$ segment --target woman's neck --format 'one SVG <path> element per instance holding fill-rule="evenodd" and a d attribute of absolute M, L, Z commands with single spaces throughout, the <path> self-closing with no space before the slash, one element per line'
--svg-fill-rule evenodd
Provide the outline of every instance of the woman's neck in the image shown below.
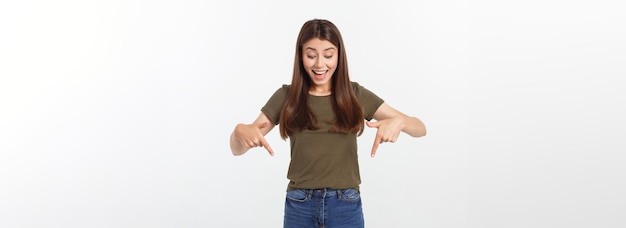
<path fill-rule="evenodd" d="M 327 96 L 332 94 L 332 91 L 330 86 L 314 86 L 309 89 L 309 93 L 310 95 L 319 96 Z"/>

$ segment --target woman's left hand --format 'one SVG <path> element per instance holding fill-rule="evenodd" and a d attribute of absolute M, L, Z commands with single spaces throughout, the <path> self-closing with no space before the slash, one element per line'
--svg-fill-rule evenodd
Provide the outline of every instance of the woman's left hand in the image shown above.
<path fill-rule="evenodd" d="M 386 142 L 390 142 L 394 143 L 397 139 L 400 133 L 405 126 L 404 119 L 400 116 L 391 118 L 385 119 L 375 122 L 366 121 L 367 127 L 373 128 L 377 128 L 376 138 L 375 138 L 373 146 L 371 152 L 371 157 L 374 157 L 378 148 L 379 144 Z"/>

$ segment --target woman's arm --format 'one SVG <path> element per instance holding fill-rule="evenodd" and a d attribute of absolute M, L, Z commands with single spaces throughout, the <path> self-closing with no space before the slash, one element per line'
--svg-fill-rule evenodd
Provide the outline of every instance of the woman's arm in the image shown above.
<path fill-rule="evenodd" d="M 383 142 L 395 142 L 402 131 L 413 137 L 421 137 L 426 135 L 426 128 L 422 121 L 415 117 L 408 116 L 385 103 L 383 103 L 374 114 L 373 118 L 377 120 L 377 122 L 367 122 L 368 127 L 378 129 L 372 150 L 371 156 L 374 157 L 379 144 Z"/>
<path fill-rule="evenodd" d="M 264 113 L 261 113 L 255 121 L 251 124 L 237 124 L 231 135 L 230 140 L 230 145 L 233 155 L 237 156 L 242 155 L 250 149 L 254 147 L 264 147 L 273 157 L 274 152 L 267 142 L 264 137 L 268 132 L 272 130 L 274 126 Z"/>

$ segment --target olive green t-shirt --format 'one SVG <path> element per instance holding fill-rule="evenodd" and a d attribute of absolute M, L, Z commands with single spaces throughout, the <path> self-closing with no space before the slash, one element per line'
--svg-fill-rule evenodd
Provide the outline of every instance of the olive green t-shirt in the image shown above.
<path fill-rule="evenodd" d="M 290 181 L 287 190 L 328 188 L 335 189 L 358 188 L 361 182 L 358 163 L 356 134 L 335 133 L 329 132 L 331 122 L 335 116 L 330 102 L 334 95 L 320 96 L 308 95 L 308 100 L 312 111 L 317 119 L 318 130 L 305 130 L 295 133 L 290 137 L 291 159 L 287 176 Z M 362 108 L 366 120 L 371 120 L 375 112 L 384 101 L 379 97 L 356 82 L 352 82 L 352 86 Z M 276 126 L 279 122 L 279 117 L 283 102 L 290 87 L 289 85 L 282 85 L 271 97 L 261 110 Z"/>

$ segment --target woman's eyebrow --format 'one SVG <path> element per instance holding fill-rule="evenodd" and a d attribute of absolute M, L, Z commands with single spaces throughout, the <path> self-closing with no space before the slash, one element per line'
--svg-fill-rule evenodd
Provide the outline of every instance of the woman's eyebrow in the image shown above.
<path fill-rule="evenodd" d="M 316 49 L 311 47 L 306 47 L 305 50 L 311 50 L 316 51 Z M 336 49 L 334 47 L 331 47 L 324 49 L 324 51 L 332 50 Z"/>

